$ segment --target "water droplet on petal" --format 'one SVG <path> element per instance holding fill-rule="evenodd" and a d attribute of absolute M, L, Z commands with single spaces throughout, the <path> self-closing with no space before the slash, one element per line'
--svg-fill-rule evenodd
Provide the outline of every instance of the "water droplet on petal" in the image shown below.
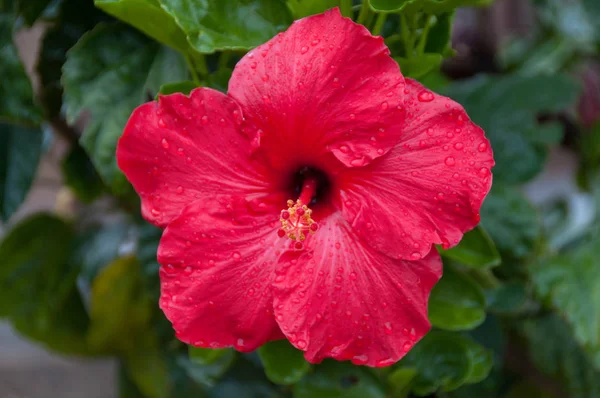
<path fill-rule="evenodd" d="M 445 159 L 445 164 L 448 166 L 454 166 L 455 164 L 455 160 L 454 158 L 450 156 Z"/>
<path fill-rule="evenodd" d="M 183 192 L 183 188 L 182 186 L 178 186 L 176 189 L 176 191 L 178 194 L 182 194 Z"/>
<path fill-rule="evenodd" d="M 307 345 L 306 341 L 302 340 L 298 340 L 296 343 L 296 344 L 299 349 L 303 349 L 306 348 L 306 344 Z"/>
<path fill-rule="evenodd" d="M 484 152 L 486 151 L 488 146 L 486 142 L 483 142 L 479 144 L 478 149 L 479 152 Z"/>
<path fill-rule="evenodd" d="M 408 341 L 404 343 L 403 348 L 404 352 L 406 352 L 410 351 L 410 350 L 412 346 L 412 344 Z"/>
<path fill-rule="evenodd" d="M 303 46 L 301 49 L 301 54 L 305 54 L 308 50 L 308 47 L 307 46 Z"/>
<path fill-rule="evenodd" d="M 355 120 L 356 117 L 355 114 L 350 114 L 349 117 L 350 120 Z"/>
<path fill-rule="evenodd" d="M 384 101 L 381 105 L 381 109 L 383 110 L 387 110 L 389 106 L 388 102 L 386 101 Z"/>
<path fill-rule="evenodd" d="M 418 100 L 421 102 L 431 102 L 434 98 L 434 94 L 429 91 L 422 91 L 418 96 Z"/>
<path fill-rule="evenodd" d="M 265 74 L 265 75 L 262 76 L 262 80 L 265 82 L 267 82 L 269 80 L 269 76 Z"/>
<path fill-rule="evenodd" d="M 208 117 L 205 115 L 201 117 L 201 121 L 203 125 L 204 124 L 206 125 L 208 122 Z"/>
<path fill-rule="evenodd" d="M 390 335 L 392 334 L 392 327 L 390 322 L 386 322 L 384 325 L 385 334 Z"/>
<path fill-rule="evenodd" d="M 412 261 L 413 260 L 417 260 L 421 259 L 421 254 L 418 252 L 413 252 L 410 257 Z"/>
<path fill-rule="evenodd" d="M 344 145 L 341 145 L 343 146 L 339 146 L 341 147 L 339 148 L 341 152 L 345 154 L 349 153 L 350 150 L 348 146 Z"/>
<path fill-rule="evenodd" d="M 489 169 L 485 167 L 483 167 L 479 169 L 478 174 L 482 177 L 487 177 L 489 174 Z"/>
<path fill-rule="evenodd" d="M 159 118 L 158 123 L 159 126 L 163 128 L 167 127 L 166 126 L 166 125 L 165 121 L 161 118 Z"/>
<path fill-rule="evenodd" d="M 241 256 L 239 252 L 234 252 L 232 256 L 234 260 L 239 261 L 241 258 Z"/>
<path fill-rule="evenodd" d="M 359 365 L 362 365 L 367 363 L 369 359 L 368 356 L 363 354 L 364 355 L 360 355 L 354 356 L 352 362 Z"/>
<path fill-rule="evenodd" d="M 164 149 L 168 149 L 169 148 L 169 144 L 167 140 L 164 137 L 161 142 L 161 146 L 162 145 Z"/>
<path fill-rule="evenodd" d="M 458 142 L 454 144 L 454 148 L 457 150 L 461 150 L 465 147 L 464 146 L 461 142 Z"/>

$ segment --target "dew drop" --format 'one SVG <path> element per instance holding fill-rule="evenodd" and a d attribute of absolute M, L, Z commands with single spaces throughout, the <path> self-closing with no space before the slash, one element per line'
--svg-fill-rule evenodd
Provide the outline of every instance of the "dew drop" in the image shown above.
<path fill-rule="evenodd" d="M 410 351 L 410 350 L 412 346 L 412 344 L 408 341 L 404 343 L 403 348 L 404 352 L 406 352 Z"/>
<path fill-rule="evenodd" d="M 238 261 L 242 258 L 241 257 L 240 253 L 236 251 L 237 252 L 234 252 L 232 256 L 234 260 Z"/>
<path fill-rule="evenodd" d="M 450 156 L 445 159 L 445 164 L 448 166 L 454 166 L 455 164 L 455 159 L 452 157 Z"/>
<path fill-rule="evenodd" d="M 363 354 L 364 355 L 360 355 L 354 356 L 352 362 L 359 365 L 363 365 L 367 363 L 369 359 L 368 356 Z"/>
<path fill-rule="evenodd" d="M 487 143 L 483 142 L 479 144 L 478 149 L 479 152 L 484 152 L 486 151 L 488 146 Z"/>
<path fill-rule="evenodd" d="M 392 327 L 390 322 L 386 322 L 384 325 L 385 334 L 390 335 L 392 334 Z"/>
<path fill-rule="evenodd" d="M 306 341 L 302 340 L 298 340 L 296 343 L 296 344 L 299 349 L 303 349 L 306 348 L 306 344 L 307 345 Z"/>
<path fill-rule="evenodd" d="M 350 114 L 349 117 L 350 120 L 355 120 L 356 117 L 355 114 Z"/>
<path fill-rule="evenodd" d="M 205 115 L 201 117 L 201 120 L 202 124 L 206 125 L 208 122 L 208 117 Z"/>
<path fill-rule="evenodd" d="M 429 136 L 433 136 L 434 132 L 433 128 L 428 128 L 427 133 Z"/>
<path fill-rule="evenodd" d="M 350 150 L 348 146 L 344 145 L 341 145 L 343 146 L 339 146 L 341 147 L 339 148 L 341 152 L 345 154 L 349 153 Z"/>
<path fill-rule="evenodd" d="M 265 74 L 265 75 L 262 76 L 262 80 L 265 82 L 267 82 L 269 80 L 269 76 Z"/>
<path fill-rule="evenodd" d="M 421 102 L 431 102 L 434 98 L 434 94 L 428 91 L 422 91 L 418 96 L 418 100 Z"/>
<path fill-rule="evenodd" d="M 176 189 L 176 191 L 178 194 L 182 194 L 183 192 L 183 188 L 182 186 L 178 186 Z"/>
<path fill-rule="evenodd" d="M 417 260 L 421 259 L 421 254 L 418 252 L 413 252 L 410 257 L 412 261 L 413 260 Z"/>
<path fill-rule="evenodd" d="M 169 148 L 169 144 L 167 140 L 164 137 L 161 142 L 161 144 L 164 149 L 168 149 Z"/>
<path fill-rule="evenodd" d="M 303 46 L 301 49 L 301 54 L 306 54 L 304 53 L 308 52 L 308 48 L 307 46 Z"/>
<path fill-rule="evenodd" d="M 483 177 L 487 177 L 489 174 L 489 169 L 485 167 L 481 167 L 478 172 L 479 176 Z"/>
<path fill-rule="evenodd" d="M 381 109 L 383 110 L 387 110 L 389 106 L 388 102 L 386 101 L 384 101 L 381 105 Z"/>
<path fill-rule="evenodd" d="M 454 144 L 454 148 L 457 150 L 461 150 L 465 147 L 464 146 L 461 142 L 458 142 Z"/>
<path fill-rule="evenodd" d="M 160 215 L 161 214 L 157 209 L 153 208 L 151 210 L 151 214 L 156 217 Z"/>
<path fill-rule="evenodd" d="M 319 39 L 315 39 L 314 40 L 313 39 L 311 43 L 314 47 L 315 46 L 321 41 Z"/>
<path fill-rule="evenodd" d="M 165 121 L 161 118 L 159 118 L 158 123 L 159 127 L 165 128 L 166 126 L 166 125 Z"/>

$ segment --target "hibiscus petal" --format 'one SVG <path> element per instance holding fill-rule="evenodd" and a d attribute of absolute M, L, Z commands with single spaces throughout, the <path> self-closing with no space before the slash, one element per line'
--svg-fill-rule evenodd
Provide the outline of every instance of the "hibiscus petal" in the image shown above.
<path fill-rule="evenodd" d="M 158 260 L 162 265 L 160 272 L 161 282 L 161 294 L 160 305 L 168 319 L 172 322 L 178 338 L 184 342 L 195 346 L 216 348 L 232 346 L 241 351 L 251 351 L 268 341 L 283 337 L 274 319 L 272 307 L 272 281 L 274 277 L 274 269 L 280 254 L 286 250 L 289 240 L 279 238 L 276 232 L 279 227 L 278 213 L 272 209 L 262 214 L 248 207 L 243 200 L 220 197 L 216 199 L 199 200 L 185 207 L 179 216 L 171 222 L 163 234 L 158 251 Z"/>
<path fill-rule="evenodd" d="M 400 142 L 386 155 L 364 168 L 348 170 L 340 179 L 340 199 L 344 215 L 363 238 L 375 248 L 395 258 L 415 260 L 423 258 L 431 249 L 432 243 L 441 244 L 446 248 L 456 245 L 464 233 L 478 224 L 480 207 L 492 184 L 491 169 L 494 163 L 491 147 L 482 130 L 470 120 L 462 107 L 454 101 L 431 92 L 415 81 L 407 79 L 406 122 Z"/>
<path fill-rule="evenodd" d="M 193 91 L 189 97 L 179 93 L 160 97 L 158 102 L 149 102 L 137 108 L 131 116 L 119 141 L 117 152 L 118 165 L 130 181 L 142 199 L 142 214 L 149 221 L 159 226 L 164 226 L 177 216 L 183 207 L 197 198 L 215 192 L 226 194 L 239 194 L 252 191 L 257 199 L 267 189 L 263 170 L 250 157 L 250 144 L 247 136 L 241 133 L 242 114 L 235 102 L 223 94 L 212 89 L 200 88 Z"/>
<path fill-rule="evenodd" d="M 362 166 L 389 151 L 398 140 L 404 115 L 400 106 L 404 90 L 404 79 L 396 62 L 391 58 L 382 38 L 372 36 L 365 27 L 341 16 L 340 11 L 336 8 L 325 13 L 297 20 L 289 29 L 249 53 L 237 64 L 229 84 L 229 94 L 240 103 L 245 115 L 259 129 L 260 146 L 265 148 L 274 166 L 291 163 L 297 160 L 301 163 L 321 158 L 324 153 L 330 152 L 348 167 Z"/>
<path fill-rule="evenodd" d="M 431 327 L 427 317 L 427 302 L 431 290 L 442 274 L 441 260 L 435 250 L 420 261 L 407 261 L 392 259 L 363 243 L 338 211 L 322 221 L 320 230 L 306 241 L 307 249 L 300 254 L 288 252 L 282 257 L 283 262 L 289 263 L 278 270 L 274 304 L 276 319 L 285 335 L 295 347 L 305 351 L 305 357 L 309 362 L 317 363 L 329 357 L 339 360 L 350 360 L 354 363 L 371 366 L 389 366 L 403 357 Z"/>

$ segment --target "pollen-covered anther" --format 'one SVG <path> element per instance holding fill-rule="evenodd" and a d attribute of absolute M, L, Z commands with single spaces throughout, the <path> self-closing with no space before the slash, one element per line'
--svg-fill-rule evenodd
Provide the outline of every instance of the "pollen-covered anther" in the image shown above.
<path fill-rule="evenodd" d="M 292 200 L 287 200 L 288 210 L 282 210 L 280 217 L 280 221 L 282 226 L 278 233 L 280 237 L 286 236 L 297 243 L 293 246 L 299 250 L 303 248 L 303 244 L 301 242 L 306 239 L 307 233 L 314 234 L 318 229 L 318 224 L 311 218 L 312 210 L 305 205 L 299 200 L 295 202 Z"/>

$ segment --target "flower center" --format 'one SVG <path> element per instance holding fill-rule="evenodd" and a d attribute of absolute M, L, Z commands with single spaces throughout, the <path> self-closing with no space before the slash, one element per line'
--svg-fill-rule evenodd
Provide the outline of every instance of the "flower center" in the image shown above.
<path fill-rule="evenodd" d="M 286 236 L 295 242 L 294 248 L 301 251 L 304 247 L 303 241 L 305 240 L 308 233 L 313 234 L 318 230 L 318 224 L 312 218 L 312 210 L 305 204 L 310 204 L 316 195 L 317 186 L 318 186 L 317 178 L 308 174 L 303 182 L 299 197 L 296 201 L 290 200 L 287 201 L 287 209 L 282 210 L 280 220 L 282 227 L 278 231 L 278 235 L 282 237 Z"/>

